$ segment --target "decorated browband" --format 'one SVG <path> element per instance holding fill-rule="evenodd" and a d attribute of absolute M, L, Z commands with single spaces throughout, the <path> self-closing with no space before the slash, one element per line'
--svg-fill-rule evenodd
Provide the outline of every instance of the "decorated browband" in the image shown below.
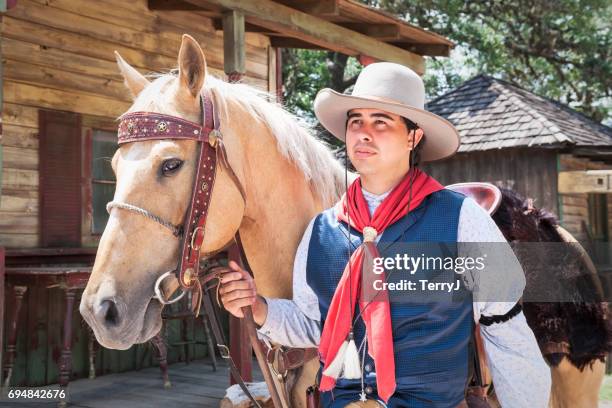
<path fill-rule="evenodd" d="M 204 128 L 200 124 L 177 117 L 163 114 L 147 112 L 132 112 L 126 114 L 121 117 L 118 129 L 118 143 L 121 144 L 146 140 L 169 139 L 185 139 L 201 141 L 208 140 L 208 135 L 214 129 Z"/>

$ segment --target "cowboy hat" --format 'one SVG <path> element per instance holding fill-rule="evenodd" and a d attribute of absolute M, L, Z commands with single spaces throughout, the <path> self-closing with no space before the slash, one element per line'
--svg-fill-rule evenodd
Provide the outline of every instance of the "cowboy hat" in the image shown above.
<path fill-rule="evenodd" d="M 378 109 L 396 114 L 415 122 L 423 131 L 426 137 L 426 141 L 421 152 L 421 161 L 431 161 L 443 159 L 453 155 L 457 150 L 460 144 L 458 131 L 449 121 L 424 109 L 425 91 L 423 82 L 419 75 L 409 68 L 395 63 L 381 62 L 371 64 L 364 68 L 358 77 L 351 95 L 342 94 L 328 88 L 319 91 L 314 102 L 314 111 L 321 124 L 331 133 L 340 140 L 345 141 L 347 115 L 350 110 L 358 108 Z"/>

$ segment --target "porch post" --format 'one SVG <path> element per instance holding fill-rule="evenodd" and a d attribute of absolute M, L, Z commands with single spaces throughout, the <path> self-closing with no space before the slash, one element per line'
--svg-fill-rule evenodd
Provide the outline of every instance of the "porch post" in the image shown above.
<path fill-rule="evenodd" d="M 222 17 L 224 49 L 224 70 L 230 82 L 235 82 L 241 79 L 246 72 L 245 25 L 245 18 L 242 12 L 232 10 L 224 13 Z"/>
<path fill-rule="evenodd" d="M 231 10 L 223 13 L 222 19 L 223 31 L 224 53 L 224 71 L 226 74 L 229 82 L 236 82 L 240 80 L 246 72 L 245 65 L 246 58 L 245 39 L 245 20 L 243 12 Z M 237 366 L 244 381 L 252 381 L 252 348 L 246 326 L 242 320 L 230 315 L 230 353 Z M 229 259 L 233 260 L 242 266 L 241 255 L 238 248 L 235 244 L 228 250 Z M 235 383 L 234 379 L 230 376 L 231 385 Z"/>

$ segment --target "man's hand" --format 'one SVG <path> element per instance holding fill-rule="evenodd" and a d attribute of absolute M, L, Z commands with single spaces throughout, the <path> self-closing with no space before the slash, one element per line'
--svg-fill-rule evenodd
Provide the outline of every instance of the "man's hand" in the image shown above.
<path fill-rule="evenodd" d="M 247 306 L 252 306 L 255 323 L 260 326 L 264 324 L 267 314 L 267 305 L 264 299 L 257 294 L 255 283 L 253 279 L 248 272 L 244 270 L 234 261 L 230 261 L 227 267 L 220 267 L 220 284 L 219 293 L 221 301 L 225 308 L 230 313 L 236 317 L 240 318 L 244 317 L 241 308 Z"/>

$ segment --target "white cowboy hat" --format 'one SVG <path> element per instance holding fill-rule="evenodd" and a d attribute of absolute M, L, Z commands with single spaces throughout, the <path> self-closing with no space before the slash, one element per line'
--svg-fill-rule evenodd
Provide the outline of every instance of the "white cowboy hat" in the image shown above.
<path fill-rule="evenodd" d="M 382 62 L 371 64 L 364 68 L 358 77 L 351 95 L 342 94 L 328 88 L 319 91 L 314 102 L 314 111 L 321 124 L 331 133 L 340 140 L 345 141 L 347 114 L 351 109 L 362 108 L 379 109 L 405 117 L 416 123 L 423 131 L 426 138 L 421 155 L 421 161 L 434 161 L 452 156 L 458 149 L 460 142 L 459 134 L 455 127 L 447 120 L 424 109 L 425 91 L 423 82 L 419 75 L 409 68 L 395 63 Z"/>

